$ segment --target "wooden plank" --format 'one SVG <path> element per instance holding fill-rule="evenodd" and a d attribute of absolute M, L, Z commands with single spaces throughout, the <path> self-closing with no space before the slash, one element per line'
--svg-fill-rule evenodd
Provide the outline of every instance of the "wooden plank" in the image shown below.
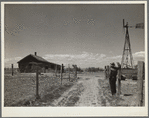
<path fill-rule="evenodd" d="M 121 72 L 122 74 L 133 75 L 137 75 L 138 71 L 137 69 L 127 69 L 123 68 L 122 70 L 121 68 Z"/>
<path fill-rule="evenodd" d="M 138 76 L 137 87 L 138 95 L 137 104 L 138 106 L 142 106 L 143 102 L 143 83 L 144 71 L 143 73 L 144 69 L 144 62 L 142 61 L 138 61 L 138 74 L 137 78 Z"/>

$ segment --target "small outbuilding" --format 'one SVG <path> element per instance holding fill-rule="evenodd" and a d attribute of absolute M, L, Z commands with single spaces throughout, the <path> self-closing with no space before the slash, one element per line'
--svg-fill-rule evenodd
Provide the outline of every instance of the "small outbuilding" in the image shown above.
<path fill-rule="evenodd" d="M 30 54 L 19 61 L 17 62 L 18 64 L 19 69 L 21 73 L 31 73 L 36 72 L 37 65 L 38 67 L 39 72 L 46 73 L 54 71 L 52 72 L 56 71 L 54 70 L 60 71 L 61 67 L 61 65 L 49 62 L 43 58 L 39 56 L 38 57 L 36 51 L 35 54 L 36 55 Z"/>

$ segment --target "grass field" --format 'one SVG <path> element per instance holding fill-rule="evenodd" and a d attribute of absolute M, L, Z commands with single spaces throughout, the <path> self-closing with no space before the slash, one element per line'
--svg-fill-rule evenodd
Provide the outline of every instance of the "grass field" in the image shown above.
<path fill-rule="evenodd" d="M 114 97 L 112 96 L 109 84 L 109 80 L 107 79 L 105 80 L 99 80 L 99 84 L 101 87 L 103 92 L 104 98 L 102 99 L 103 101 L 103 106 L 107 106 L 106 104 L 107 101 L 109 104 L 108 106 L 137 106 L 137 80 L 127 79 L 123 81 L 121 81 L 121 95 L 116 97 Z M 144 88 L 145 90 L 145 84 L 142 85 L 144 85 L 143 89 L 144 87 L 143 92 L 143 107 L 145 104 L 145 93 Z M 118 84 L 116 84 L 117 88 L 116 86 L 118 92 Z"/>
<path fill-rule="evenodd" d="M 35 99 L 36 89 L 36 74 L 34 73 L 19 73 L 12 76 L 10 75 L 12 74 L 5 74 L 4 81 L 4 106 L 24 106 L 29 99 L 31 101 Z M 56 90 L 61 89 L 61 92 L 65 91 L 67 89 L 73 85 L 73 82 L 69 82 L 68 77 L 69 76 L 65 75 L 63 80 L 62 83 L 63 86 L 61 86 L 61 81 L 59 77 L 57 77 L 53 76 L 53 73 L 46 73 L 43 75 L 39 75 L 39 92 L 40 98 L 45 99 L 44 97 L 48 94 L 47 93 L 51 95 L 52 97 L 51 93 Z"/>

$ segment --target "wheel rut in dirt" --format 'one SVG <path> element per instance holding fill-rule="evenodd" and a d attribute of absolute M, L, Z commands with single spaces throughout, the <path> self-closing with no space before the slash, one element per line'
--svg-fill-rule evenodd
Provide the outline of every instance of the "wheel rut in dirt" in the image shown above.
<path fill-rule="evenodd" d="M 83 83 L 80 81 L 78 82 L 71 88 L 62 95 L 59 99 L 55 100 L 52 104 L 54 106 L 74 106 L 79 99 L 79 98 L 81 94 L 84 90 Z"/>

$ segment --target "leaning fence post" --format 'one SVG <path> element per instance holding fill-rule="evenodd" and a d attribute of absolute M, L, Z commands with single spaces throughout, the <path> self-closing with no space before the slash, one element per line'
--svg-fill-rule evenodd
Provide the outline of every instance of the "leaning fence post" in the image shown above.
<path fill-rule="evenodd" d="M 118 72 L 118 95 L 122 94 L 121 93 L 121 69 L 119 69 Z"/>
<path fill-rule="evenodd" d="M 12 65 L 12 77 L 14 73 L 13 70 L 13 63 Z"/>
<path fill-rule="evenodd" d="M 138 106 L 142 106 L 143 104 L 143 76 L 144 78 L 143 74 L 144 66 L 144 62 L 142 61 L 138 61 L 138 73 L 137 78 L 138 79 L 137 82 L 138 87 L 137 85 L 138 93 L 138 99 L 136 100 L 138 100 L 137 104 Z"/>

